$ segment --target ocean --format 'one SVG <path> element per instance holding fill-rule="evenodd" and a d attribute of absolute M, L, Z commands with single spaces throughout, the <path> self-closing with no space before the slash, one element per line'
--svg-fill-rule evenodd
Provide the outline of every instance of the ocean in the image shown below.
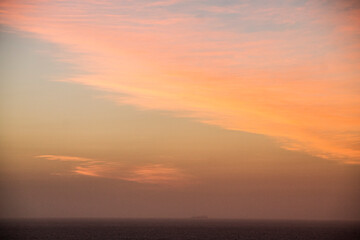
<path fill-rule="evenodd" d="M 43 240 L 112 240 L 116 239 L 141 240 L 198 240 L 202 239 L 217 240 L 330 240 L 360 240 L 360 222 L 327 222 L 287 221 L 256 221 L 234 220 L 192 219 L 179 220 L 171 219 L 130 219 L 108 220 L 65 220 L 67 219 L 47 220 L 43 219 L 41 220 L 1 220 L 0 227 L 1 225 L 0 239 Z"/>

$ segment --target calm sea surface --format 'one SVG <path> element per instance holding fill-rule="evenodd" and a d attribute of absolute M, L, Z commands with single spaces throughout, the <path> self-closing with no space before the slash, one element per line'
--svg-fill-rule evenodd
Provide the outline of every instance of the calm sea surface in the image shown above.
<path fill-rule="evenodd" d="M 268 240 L 272 239 L 289 240 L 300 240 L 304 239 L 309 240 L 328 240 L 332 239 L 347 240 L 347 239 L 360 240 L 360 227 L 359 223 L 331 222 L 303 222 L 257 221 L 229 220 L 135 220 L 126 220 L 121 220 L 6 220 L 2 220 L 0 226 L 1 226 L 0 239 L 43 240 L 56 240 L 60 239 L 73 240 L 106 240 L 121 239 L 178 240 L 196 239 L 225 240 Z"/>

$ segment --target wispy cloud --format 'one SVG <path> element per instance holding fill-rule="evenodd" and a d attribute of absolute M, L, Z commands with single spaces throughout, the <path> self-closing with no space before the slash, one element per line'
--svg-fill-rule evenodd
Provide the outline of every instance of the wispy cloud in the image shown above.
<path fill-rule="evenodd" d="M 40 155 L 34 157 L 48 160 L 67 161 L 71 161 L 76 164 L 68 171 L 80 175 L 122 180 L 146 184 L 175 185 L 181 185 L 187 182 L 189 177 L 183 173 L 180 169 L 167 166 L 163 164 L 132 165 L 116 162 L 105 161 L 73 156 L 49 155 Z M 56 174 L 61 175 L 61 172 Z"/>
<path fill-rule="evenodd" d="M 88 164 L 85 166 L 77 166 L 73 172 L 82 175 L 115 179 L 141 183 L 156 184 L 163 184 L 168 185 L 181 184 L 185 183 L 186 179 L 185 175 L 178 169 L 172 167 L 168 167 L 161 164 L 154 164 L 150 165 L 140 166 L 131 167 L 116 163 L 102 162 L 103 163 L 92 164 Z"/>
<path fill-rule="evenodd" d="M 261 4 L 248 0 L 241 5 L 222 4 L 219 0 L 211 4 L 200 1 L 114 1 L 103 2 L 73 1 L 34 1 L 28 2 L 4 1 L 0 4 L 2 11 L 0 22 L 25 32 L 30 32 L 43 39 L 59 44 L 74 54 L 67 60 L 92 73 L 65 80 L 111 92 L 113 96 L 120 92 L 122 97 L 111 97 L 114 101 L 133 105 L 148 109 L 171 111 L 176 115 L 196 118 L 205 123 L 218 125 L 224 128 L 267 135 L 279 140 L 284 148 L 303 151 L 326 158 L 355 162 L 360 161 L 359 143 L 360 139 L 360 100 L 359 96 L 360 58 L 360 46 L 357 39 L 360 31 L 359 6 L 352 1 L 305 1 L 301 4 L 297 1 L 285 1 Z M 172 4 L 180 4 L 175 9 Z"/>
<path fill-rule="evenodd" d="M 124 178 L 125 180 L 143 183 L 151 183 L 172 182 L 176 182 L 180 180 L 184 179 L 184 174 L 180 173 L 178 169 L 167 167 L 161 164 L 155 164 L 151 165 L 148 165 L 135 168 L 132 170 L 130 176 Z"/>
<path fill-rule="evenodd" d="M 80 157 L 69 156 L 55 155 L 39 155 L 34 157 L 39 158 L 41 158 L 49 160 L 66 161 L 73 161 L 78 162 L 76 161 L 85 162 L 93 161 L 92 159 Z"/>

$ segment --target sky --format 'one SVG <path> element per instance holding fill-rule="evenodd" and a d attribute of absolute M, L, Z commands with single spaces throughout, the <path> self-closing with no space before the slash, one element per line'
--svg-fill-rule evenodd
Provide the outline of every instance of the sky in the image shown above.
<path fill-rule="evenodd" d="M 356 0 L 239 0 L 126 0 L 122 1 L 78 0 L 2 0 L 0 4 L 0 113 L 1 117 L 0 130 L 0 190 L 2 194 L 0 217 L 5 218 L 186 218 L 204 214 L 212 218 L 335 220 L 360 220 L 360 96 L 360 3 Z"/>

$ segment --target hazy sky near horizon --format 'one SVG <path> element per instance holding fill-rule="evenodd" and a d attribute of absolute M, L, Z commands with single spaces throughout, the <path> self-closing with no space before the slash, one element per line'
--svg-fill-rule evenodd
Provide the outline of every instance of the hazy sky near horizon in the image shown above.
<path fill-rule="evenodd" d="M 312 0 L 275 0 L 211 1 L 177 0 L 152 1 L 138 0 L 114 1 L 89 1 L 5 0 L 0 3 L 1 93 L 0 113 L 1 185 L 3 196 L 0 216 L 5 217 L 186 217 L 197 215 L 226 218 L 303 219 L 360 219 L 359 197 L 360 139 L 359 131 L 360 101 L 359 93 L 360 65 L 360 1 Z"/>

